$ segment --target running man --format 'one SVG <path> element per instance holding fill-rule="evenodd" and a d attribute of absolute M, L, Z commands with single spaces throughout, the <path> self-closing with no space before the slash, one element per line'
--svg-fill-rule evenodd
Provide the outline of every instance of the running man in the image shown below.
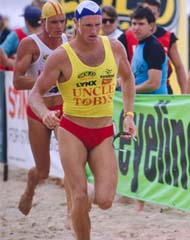
<path fill-rule="evenodd" d="M 54 49 L 55 49 L 67 40 L 66 36 L 63 32 L 65 28 L 65 14 L 61 5 L 57 2 L 49 1 L 44 4 L 42 10 L 41 22 L 42 30 L 40 33 L 30 35 L 21 41 L 17 53 L 14 75 L 14 85 L 16 89 L 21 90 L 31 89 L 40 73 L 43 71 L 45 62 Z M 29 213 L 32 206 L 32 201 L 36 187 L 40 181 L 47 178 L 49 174 L 50 164 L 50 141 L 52 130 L 55 128 L 48 128 L 43 124 L 42 119 L 35 114 L 29 106 L 27 106 L 27 112 L 29 132 L 29 139 L 36 166 L 29 170 L 27 184 L 26 188 L 19 202 L 19 209 L 25 216 Z M 61 116 L 62 112 L 62 98 L 56 86 L 54 85 L 46 91 L 43 96 L 43 100 L 47 108 L 55 110 L 57 117 Z"/>
<path fill-rule="evenodd" d="M 48 59 L 43 72 L 36 82 L 29 97 L 29 104 L 32 109 L 43 121 L 46 126 L 51 129 L 58 126 L 57 131 L 57 135 L 61 159 L 65 175 L 71 191 L 72 203 L 71 216 L 73 227 L 77 240 L 90 240 L 90 221 L 87 188 L 87 182 L 85 174 L 85 164 L 88 163 L 94 176 L 94 203 L 104 210 L 110 208 L 114 199 L 117 184 L 118 174 L 116 155 L 112 146 L 113 136 L 113 125 L 112 121 L 113 107 L 113 98 L 115 90 L 117 73 L 121 76 L 124 111 L 124 126 L 129 135 L 126 138 L 130 138 L 136 135 L 136 129 L 133 118 L 133 110 L 135 94 L 134 78 L 129 64 L 125 50 L 121 43 L 116 40 L 111 40 L 104 36 L 99 35 L 102 22 L 101 9 L 95 2 L 86 0 L 80 3 L 76 9 L 74 21 L 76 32 L 76 37 L 56 50 Z M 64 114 L 60 119 L 55 111 L 49 110 L 45 104 L 43 94 L 57 83 L 64 102 Z"/>

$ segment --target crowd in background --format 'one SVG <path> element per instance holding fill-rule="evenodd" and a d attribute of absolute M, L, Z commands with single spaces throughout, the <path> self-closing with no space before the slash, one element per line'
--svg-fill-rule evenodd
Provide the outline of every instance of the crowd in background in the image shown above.
<path fill-rule="evenodd" d="M 28 35 L 36 32 L 40 30 L 40 18 L 37 12 L 36 8 L 41 9 L 46 0 L 33 0 L 30 6 L 26 6 L 26 8 L 31 7 L 28 11 L 28 15 L 23 15 L 25 22 L 25 26 L 21 27 L 23 30 L 24 34 L 19 35 L 19 33 L 10 40 L 8 37 L 13 32 L 16 30 L 9 27 L 9 16 L 3 16 L 0 11 L 0 69 L 4 69 L 8 70 L 13 68 L 14 62 L 14 58 L 18 45 L 22 38 Z M 107 36 L 112 39 L 119 39 L 123 44 L 126 49 L 130 62 L 131 60 L 130 52 L 127 49 L 127 45 L 126 40 L 123 40 L 128 33 L 128 29 L 122 31 L 119 27 L 119 19 L 117 11 L 114 7 L 109 5 L 104 5 L 106 6 L 102 6 L 102 15 L 103 19 L 102 24 L 102 35 Z M 170 64 L 168 65 L 169 71 L 175 70 L 177 80 L 182 94 L 189 93 L 190 91 L 183 86 L 183 82 L 187 81 L 188 77 L 188 86 L 190 81 L 190 73 L 188 74 L 185 73 L 185 69 L 181 60 L 179 60 L 181 57 L 177 48 L 177 41 L 180 36 L 176 37 L 172 32 L 173 42 L 170 46 L 170 49 L 172 44 L 175 45 L 175 51 L 169 51 L 169 60 Z M 155 6 L 159 6 L 157 12 L 155 16 L 157 21 L 159 13 L 161 2 L 160 0 L 151 0 L 149 1 L 143 1 L 151 4 L 153 3 L 153 11 Z M 172 93 L 173 91 L 170 83 L 171 79 L 167 81 L 168 93 Z M 68 33 L 68 37 L 71 38 L 71 32 L 69 28 Z M 117 86 L 117 90 L 120 90 L 120 86 Z M 141 0 L 137 5 L 143 3 Z M 118 84 L 119 85 L 119 77 L 118 79 Z M 154 33 L 157 34 L 157 32 Z M 171 76 L 174 77 L 174 75 Z"/>

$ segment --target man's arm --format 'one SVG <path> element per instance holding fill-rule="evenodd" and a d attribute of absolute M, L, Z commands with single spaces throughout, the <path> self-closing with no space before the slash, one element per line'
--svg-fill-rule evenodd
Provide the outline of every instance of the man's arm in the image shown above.
<path fill-rule="evenodd" d="M 178 83 L 180 87 L 181 91 L 182 94 L 186 94 L 188 91 L 188 84 L 187 75 L 180 56 L 177 46 L 177 43 L 173 43 L 169 51 L 168 55 L 171 61 L 174 66 L 177 78 Z"/>
<path fill-rule="evenodd" d="M 142 83 L 137 85 L 136 86 L 136 92 L 139 93 L 146 93 L 154 91 L 160 87 L 162 72 L 161 70 L 155 69 L 150 69 L 148 72 L 148 79 Z"/>
<path fill-rule="evenodd" d="M 14 67 L 15 61 L 16 60 L 8 57 L 7 56 L 2 48 L 0 48 L 0 66 L 2 66 L 6 68 Z"/>
<path fill-rule="evenodd" d="M 129 133 L 130 136 L 135 136 L 136 134 L 136 128 L 133 119 L 134 104 L 135 96 L 135 82 L 133 74 L 129 63 L 127 57 L 127 55 L 124 48 L 121 43 L 117 41 L 113 49 L 116 54 L 116 60 L 118 64 L 118 75 L 119 75 L 121 79 L 122 95 L 123 99 L 124 117 L 124 123 L 125 131 Z"/>
<path fill-rule="evenodd" d="M 18 48 L 17 55 L 15 63 L 14 74 L 13 81 L 14 87 L 18 90 L 24 90 L 31 89 L 33 86 L 35 82 L 35 80 L 33 76 L 26 75 L 26 73 L 32 63 L 34 53 L 36 46 L 34 42 L 31 38 L 24 38 L 20 43 Z"/>

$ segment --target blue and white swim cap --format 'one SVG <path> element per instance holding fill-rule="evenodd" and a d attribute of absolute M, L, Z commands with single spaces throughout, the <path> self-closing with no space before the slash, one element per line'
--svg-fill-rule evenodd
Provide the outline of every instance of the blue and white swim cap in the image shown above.
<path fill-rule="evenodd" d="M 74 16 L 77 20 L 86 16 L 96 15 L 100 15 L 101 17 L 102 13 L 101 9 L 99 5 L 96 5 L 98 4 L 94 2 L 89 0 L 84 0 L 86 1 L 81 2 L 77 7 L 75 11 Z"/>

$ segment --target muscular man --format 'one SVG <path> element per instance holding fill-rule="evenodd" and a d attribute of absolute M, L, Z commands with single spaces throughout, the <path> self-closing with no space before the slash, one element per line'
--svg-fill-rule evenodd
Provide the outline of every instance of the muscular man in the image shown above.
<path fill-rule="evenodd" d="M 45 3 L 42 9 L 41 23 L 42 29 L 41 33 L 31 35 L 22 40 L 18 49 L 14 75 L 14 87 L 19 90 L 30 89 L 32 88 L 37 78 L 43 70 L 45 62 L 54 49 L 55 49 L 67 40 L 63 32 L 65 28 L 65 14 L 61 5 L 57 2 L 50 1 Z M 35 188 L 40 181 L 48 177 L 50 166 L 50 139 L 53 128 L 48 128 L 43 124 L 42 119 L 35 114 L 29 106 L 27 106 L 27 112 L 29 132 L 29 138 L 36 166 L 29 170 L 27 184 L 25 191 L 20 200 L 19 204 L 19 208 L 22 213 L 26 215 L 28 214 L 32 206 L 32 201 L 35 189 Z M 62 99 L 56 86 L 54 85 L 46 91 L 43 96 L 43 100 L 47 108 L 55 110 L 57 116 L 60 116 L 62 111 Z"/>
<path fill-rule="evenodd" d="M 64 44 L 51 55 L 46 62 L 45 69 L 36 82 L 29 97 L 29 104 L 36 114 L 43 119 L 44 124 L 50 129 L 59 125 L 57 132 L 59 147 L 63 169 L 71 191 L 72 199 L 71 219 L 77 240 L 90 240 L 90 220 L 88 210 L 87 182 L 84 169 L 87 160 L 93 174 L 95 183 L 94 202 L 102 209 L 107 209 L 111 207 L 116 191 L 118 173 L 116 156 L 112 146 L 113 134 L 112 114 L 113 112 L 113 98 L 115 90 L 116 80 L 118 72 L 122 79 L 123 91 L 124 117 L 124 125 L 125 129 L 128 133 L 127 138 L 137 135 L 133 118 L 133 109 L 135 93 L 134 78 L 130 68 L 124 48 L 118 40 L 110 40 L 106 37 L 99 36 L 99 32 L 101 28 L 102 19 L 100 7 L 94 1 L 83 1 L 77 7 L 74 20 L 76 31 L 76 37 L 68 43 Z M 50 88 L 57 82 L 64 102 L 64 115 L 59 119 L 56 111 L 50 111 L 44 103 L 43 94 Z"/>
<path fill-rule="evenodd" d="M 155 24 L 153 31 L 154 34 L 157 38 L 164 48 L 165 51 L 174 67 L 178 83 L 181 90 L 182 95 L 183 94 L 187 93 L 188 86 L 187 81 L 187 75 L 180 56 L 177 45 L 177 38 L 173 32 L 167 31 L 162 27 L 158 25 Z M 136 39 L 132 30 L 133 29 L 127 29 L 119 38 L 119 39 L 123 44 L 126 48 L 129 60 L 131 61 L 131 60 L 133 56 L 134 50 L 138 43 L 137 39 Z M 154 17 L 155 15 L 156 20 L 159 18 L 161 1 L 159 0 L 143 0 L 142 2 L 142 6 L 150 8 L 153 13 Z M 168 89 L 168 93 L 172 93 L 171 85 L 170 81 L 172 81 L 171 76 L 172 68 L 170 63 L 169 61 L 168 70 L 168 80 L 167 85 Z"/>

